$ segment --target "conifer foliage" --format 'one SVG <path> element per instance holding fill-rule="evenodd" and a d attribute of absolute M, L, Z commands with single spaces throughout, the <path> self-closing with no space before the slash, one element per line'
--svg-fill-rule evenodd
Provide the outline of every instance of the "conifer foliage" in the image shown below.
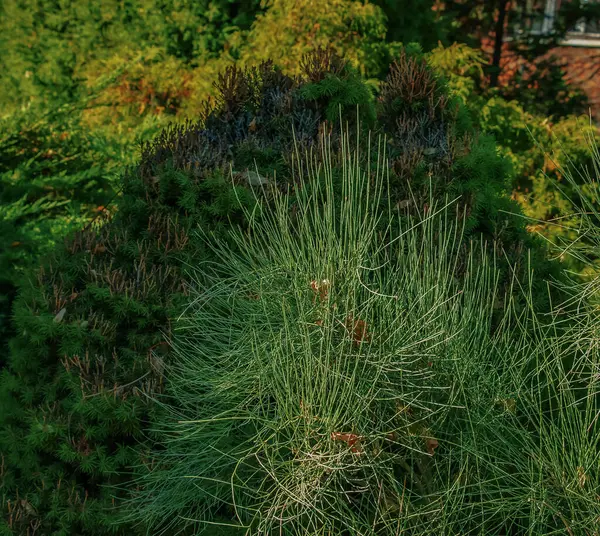
<path fill-rule="evenodd" d="M 518 235 L 520 223 L 494 217 L 504 194 L 504 164 L 491 141 L 474 135 L 460 105 L 448 99 L 444 86 L 426 67 L 424 58 L 404 56 L 393 65 L 378 100 L 356 71 L 329 50 L 320 49 L 304 57 L 302 75 L 294 78 L 283 75 L 268 61 L 252 69 L 229 68 L 218 78 L 216 101 L 206 104 L 198 121 L 167 129 L 151 143 L 143 144 L 141 165 L 123 174 L 122 197 L 93 223 L 73 236 L 22 285 L 14 309 L 16 335 L 10 342 L 10 352 L 0 377 L 0 475 L 3 517 L 0 534 L 129 534 L 146 529 L 121 518 L 127 494 L 119 487 L 149 463 L 153 436 L 147 431 L 157 409 L 151 398 L 162 394 L 172 323 L 187 304 L 187 267 L 212 261 L 209 251 L 194 231 L 200 227 L 224 233 L 230 225 L 245 223 L 241 206 L 251 206 L 264 185 L 283 184 L 294 176 L 294 134 L 301 152 L 316 145 L 323 130 L 335 135 L 334 112 L 353 125 L 358 112 L 364 126 L 386 133 L 392 149 L 394 201 L 401 205 L 410 184 L 415 198 L 410 210 L 424 210 L 418 169 L 437 182 L 437 193 L 461 193 L 471 208 L 471 231 L 482 230 L 497 239 L 502 227 Z"/>
<path fill-rule="evenodd" d="M 123 196 L 93 223 L 68 240 L 22 287 L 14 309 L 17 334 L 10 343 L 11 350 L 0 380 L 0 449 L 2 453 L 2 504 L 5 534 L 103 534 L 131 530 L 118 522 L 119 493 L 107 486 L 119 484 L 129 477 L 129 468 L 143 462 L 147 439 L 143 432 L 153 410 L 148 398 L 161 392 L 171 318 L 176 317 L 185 300 L 185 266 L 207 260 L 204 249 L 189 232 L 200 225 L 219 228 L 231 221 L 241 221 L 236 198 L 250 198 L 247 188 L 255 164 L 262 176 L 272 179 L 274 171 L 286 171 L 286 155 L 292 152 L 292 126 L 304 146 L 313 143 L 326 116 L 329 96 L 308 100 L 298 93 L 307 81 L 282 76 L 268 61 L 253 70 L 228 69 L 218 80 L 219 97 L 212 111 L 208 104 L 199 122 L 169 129 L 142 148 L 142 164 L 123 178 Z M 312 77 L 333 79 L 357 86 L 358 74 L 344 64 L 328 73 L 332 57 L 322 50 L 306 61 Z M 235 182 L 230 183 L 229 164 L 233 164 Z M 347 96 L 354 105 L 358 98 L 351 90 Z"/>
<path fill-rule="evenodd" d="M 0 328 L 1 346 L 5 345 L 10 331 L 9 315 L 17 284 L 24 272 L 62 241 L 65 235 L 83 227 L 112 197 L 112 182 L 130 156 L 121 152 L 119 144 L 98 133 L 92 134 L 81 125 L 81 110 L 86 105 L 84 101 L 76 105 L 67 104 L 43 110 L 36 106 L 31 106 L 0 120 Z"/>

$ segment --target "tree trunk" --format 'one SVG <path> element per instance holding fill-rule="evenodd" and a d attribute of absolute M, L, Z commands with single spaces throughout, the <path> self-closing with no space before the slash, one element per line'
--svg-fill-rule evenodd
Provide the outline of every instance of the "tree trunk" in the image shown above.
<path fill-rule="evenodd" d="M 495 30 L 494 53 L 493 51 L 492 66 L 490 80 L 490 87 L 496 87 L 498 83 L 498 79 L 500 72 L 500 64 L 504 34 L 504 27 L 507 14 L 507 5 L 510 0 L 500 0 L 499 6 L 498 17 L 496 21 Z"/>

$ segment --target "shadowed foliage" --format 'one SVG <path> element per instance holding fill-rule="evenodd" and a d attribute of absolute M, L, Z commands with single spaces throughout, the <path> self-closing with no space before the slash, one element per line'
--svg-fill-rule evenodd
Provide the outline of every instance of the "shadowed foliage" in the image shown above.
<path fill-rule="evenodd" d="M 493 140 L 473 133 L 463 106 L 447 96 L 444 82 L 429 72 L 422 58 L 403 55 L 392 67 L 378 99 L 355 70 L 325 48 L 305 56 L 302 75 L 293 78 L 281 74 L 270 61 L 250 69 L 228 68 L 216 81 L 217 98 L 203 106 L 198 121 L 172 127 L 141 147 L 141 165 L 123 175 L 122 196 L 85 229 L 70 238 L 21 286 L 14 310 L 16 335 L 10 342 L 10 352 L 0 377 L 0 449 L 2 453 L 2 531 L 7 534 L 128 534 L 146 530 L 120 517 L 125 493 L 118 488 L 150 462 L 149 453 L 153 438 L 145 432 L 157 409 L 149 397 L 162 393 L 164 368 L 169 359 L 171 320 L 180 314 L 188 299 L 186 295 L 187 268 L 214 261 L 202 240 L 192 231 L 200 227 L 225 237 L 231 225 L 244 224 L 244 207 L 253 207 L 256 192 L 269 193 L 270 186 L 285 189 L 306 172 L 293 157 L 296 142 L 300 152 L 318 148 L 321 135 L 331 135 L 332 145 L 339 152 L 337 117 L 341 116 L 352 132 L 358 118 L 364 128 L 388 135 L 390 148 L 392 202 L 400 210 L 427 211 L 424 183 L 434 181 L 436 194 L 461 195 L 468 214 L 467 235 L 480 232 L 520 258 L 528 242 L 521 221 L 499 211 L 504 207 L 519 212 L 505 193 L 506 163 L 497 155 Z"/>

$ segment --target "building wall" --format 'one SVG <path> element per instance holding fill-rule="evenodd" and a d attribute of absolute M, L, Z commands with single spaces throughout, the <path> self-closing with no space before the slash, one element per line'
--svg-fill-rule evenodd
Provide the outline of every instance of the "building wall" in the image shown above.
<path fill-rule="evenodd" d="M 550 51 L 560 58 L 564 66 L 567 81 L 577 85 L 587 94 L 592 110 L 592 115 L 596 122 L 600 122 L 600 48 L 591 48 L 575 46 L 561 46 Z"/>

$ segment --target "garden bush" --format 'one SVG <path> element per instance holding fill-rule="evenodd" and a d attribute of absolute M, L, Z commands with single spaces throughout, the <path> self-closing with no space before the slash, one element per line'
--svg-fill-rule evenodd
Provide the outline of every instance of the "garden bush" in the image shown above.
<path fill-rule="evenodd" d="M 83 102 L 78 105 L 68 105 L 44 110 L 35 105 L 0 119 L 0 335 L 4 346 L 10 333 L 8 322 L 12 301 L 16 292 L 17 283 L 26 271 L 37 265 L 40 259 L 52 252 L 68 233 L 81 229 L 107 205 L 114 194 L 116 180 L 124 165 L 133 163 L 129 153 L 123 151 L 120 144 L 97 133 L 90 135 L 81 123 Z"/>
<path fill-rule="evenodd" d="M 492 310 L 494 278 L 460 254 L 460 223 L 441 230 L 432 224 L 439 208 L 432 204 L 432 215 L 412 219 L 413 227 L 403 227 L 405 220 L 394 208 L 386 160 L 382 157 L 376 170 L 360 167 L 359 147 L 342 138 L 345 151 L 336 174 L 327 142 L 307 165 L 311 175 L 295 185 L 299 194 L 293 199 L 276 194 L 274 210 L 248 215 L 249 229 L 232 232 L 234 247 L 198 231 L 215 253 L 216 263 L 193 271 L 188 310 L 176 324 L 174 354 L 166 370 L 166 396 L 158 401 L 168 409 L 155 426 L 162 436 L 147 477 L 136 481 L 138 516 L 160 533 L 209 533 L 216 522 L 239 526 L 251 534 L 393 534 L 418 527 L 422 511 L 411 520 L 401 515 L 414 502 L 427 502 L 439 423 L 446 418 L 452 398 L 452 363 L 462 354 L 478 351 L 486 336 Z M 464 270 L 472 275 L 464 284 Z"/>
<path fill-rule="evenodd" d="M 328 49 L 319 49 L 303 58 L 301 77 L 287 77 L 269 62 L 244 70 L 231 66 L 216 80 L 216 101 L 205 104 L 198 121 L 166 129 L 153 142 L 143 144 L 140 164 L 123 175 L 122 194 L 95 222 L 65 241 L 20 287 L 14 310 L 16 336 L 10 342 L 10 352 L 0 378 L 0 448 L 3 454 L 2 485 L 3 529 L 5 533 L 97 534 L 145 532 L 123 515 L 128 492 L 120 487 L 140 472 L 149 460 L 154 435 L 145 433 L 158 408 L 151 400 L 164 390 L 164 370 L 171 358 L 168 342 L 173 322 L 189 301 L 186 269 L 215 260 L 210 250 L 194 231 L 199 227 L 226 237 L 230 225 L 245 225 L 244 207 L 254 207 L 253 189 L 267 192 L 276 184 L 284 190 L 309 172 L 294 157 L 294 151 L 317 150 L 322 133 L 331 134 L 334 159 L 340 159 L 338 129 L 334 128 L 339 117 L 347 124 L 351 140 L 368 127 L 389 138 L 390 200 L 394 209 L 412 216 L 431 210 L 431 202 L 423 190 L 433 186 L 436 198 L 461 195 L 465 229 L 470 238 L 481 234 L 498 245 L 498 251 L 523 260 L 529 240 L 520 219 L 501 212 L 504 206 L 516 211 L 505 191 L 506 162 L 498 156 L 491 139 L 476 134 L 461 103 L 447 96 L 443 81 L 432 74 L 421 55 L 399 54 L 377 99 L 357 71 Z"/>
<path fill-rule="evenodd" d="M 215 254 L 216 263 L 192 269 L 187 307 L 173 329 L 171 361 L 166 366 L 165 395 L 158 398 L 161 410 L 154 428 L 157 442 L 147 474 L 134 482 L 135 518 L 147 521 L 155 533 L 213 534 L 217 525 L 232 534 L 339 535 L 530 534 L 533 525 L 536 534 L 592 534 L 599 520 L 598 416 L 597 344 L 587 342 L 597 328 L 597 313 L 586 309 L 570 324 L 557 307 L 550 322 L 532 308 L 532 288 L 526 280 L 512 280 L 523 288 L 528 308 L 516 308 L 515 295 L 507 298 L 499 326 L 493 324 L 500 275 L 491 249 L 475 239 L 463 255 L 465 221 L 455 203 L 432 205 L 430 214 L 405 218 L 393 209 L 384 157 L 375 170 L 360 164 L 360 146 L 341 140 L 345 150 L 336 173 L 328 143 L 306 161 L 311 174 L 297 186 L 295 199 L 276 192 L 273 210 L 247 212 L 249 227 L 231 232 L 232 243 L 199 229 L 196 233 Z M 377 233 L 382 224 L 389 233 Z"/>

